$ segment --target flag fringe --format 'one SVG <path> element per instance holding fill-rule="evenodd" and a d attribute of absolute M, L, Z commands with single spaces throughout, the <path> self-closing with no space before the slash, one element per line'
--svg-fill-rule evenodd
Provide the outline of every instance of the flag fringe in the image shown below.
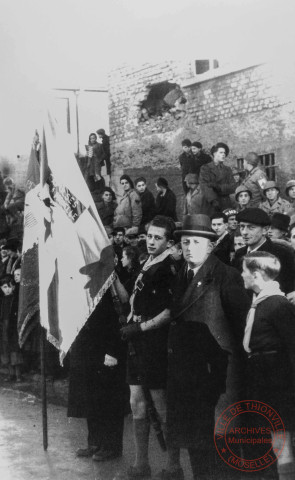
<path fill-rule="evenodd" d="M 22 348 L 27 339 L 29 335 L 37 324 L 39 324 L 39 315 L 38 317 L 38 321 L 37 318 L 34 322 L 33 321 L 29 327 L 27 326 L 30 321 L 35 314 L 40 311 L 39 306 L 40 305 L 37 305 L 31 309 L 30 313 L 27 314 L 24 320 L 20 330 L 19 333 L 19 346 Z M 26 332 L 24 336 L 23 335 L 24 331 Z"/>

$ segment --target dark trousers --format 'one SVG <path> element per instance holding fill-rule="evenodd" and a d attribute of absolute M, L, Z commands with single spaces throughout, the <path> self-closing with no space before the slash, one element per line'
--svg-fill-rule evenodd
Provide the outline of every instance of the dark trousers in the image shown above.
<path fill-rule="evenodd" d="M 122 415 L 119 417 L 115 415 L 113 416 L 115 417 L 107 419 L 95 418 L 96 417 L 87 418 L 88 434 L 88 446 L 96 446 L 103 449 L 110 450 L 116 453 L 121 454 L 123 449 L 123 438 L 124 418 Z"/>

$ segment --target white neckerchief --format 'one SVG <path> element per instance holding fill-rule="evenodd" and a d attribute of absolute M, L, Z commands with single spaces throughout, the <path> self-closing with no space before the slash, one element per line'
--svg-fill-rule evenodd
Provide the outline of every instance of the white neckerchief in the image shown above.
<path fill-rule="evenodd" d="M 253 298 L 252 304 L 247 317 L 245 330 L 244 334 L 243 345 L 246 352 L 250 353 L 251 351 L 249 346 L 251 337 L 252 330 L 254 322 L 256 309 L 257 305 L 263 301 L 268 297 L 276 295 L 285 296 L 285 295 L 280 289 L 279 283 L 276 281 L 269 281 L 265 286 L 255 298 Z"/>

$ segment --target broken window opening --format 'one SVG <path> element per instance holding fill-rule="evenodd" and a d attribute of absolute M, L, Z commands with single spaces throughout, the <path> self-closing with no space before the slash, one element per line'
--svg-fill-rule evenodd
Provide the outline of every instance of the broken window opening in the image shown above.
<path fill-rule="evenodd" d="M 179 85 L 177 84 L 166 81 L 149 86 L 149 91 L 147 97 L 140 105 L 139 122 L 145 122 L 152 118 L 162 117 L 166 114 L 170 114 L 177 118 L 183 117 L 185 113 L 185 105 L 187 100 Z"/>

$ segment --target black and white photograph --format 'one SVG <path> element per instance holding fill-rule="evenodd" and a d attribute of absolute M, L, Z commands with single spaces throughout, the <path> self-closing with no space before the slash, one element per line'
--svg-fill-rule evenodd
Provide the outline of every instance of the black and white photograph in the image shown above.
<path fill-rule="evenodd" d="M 295 2 L 291 0 L 0 0 L 0 480 L 295 480 Z"/>

